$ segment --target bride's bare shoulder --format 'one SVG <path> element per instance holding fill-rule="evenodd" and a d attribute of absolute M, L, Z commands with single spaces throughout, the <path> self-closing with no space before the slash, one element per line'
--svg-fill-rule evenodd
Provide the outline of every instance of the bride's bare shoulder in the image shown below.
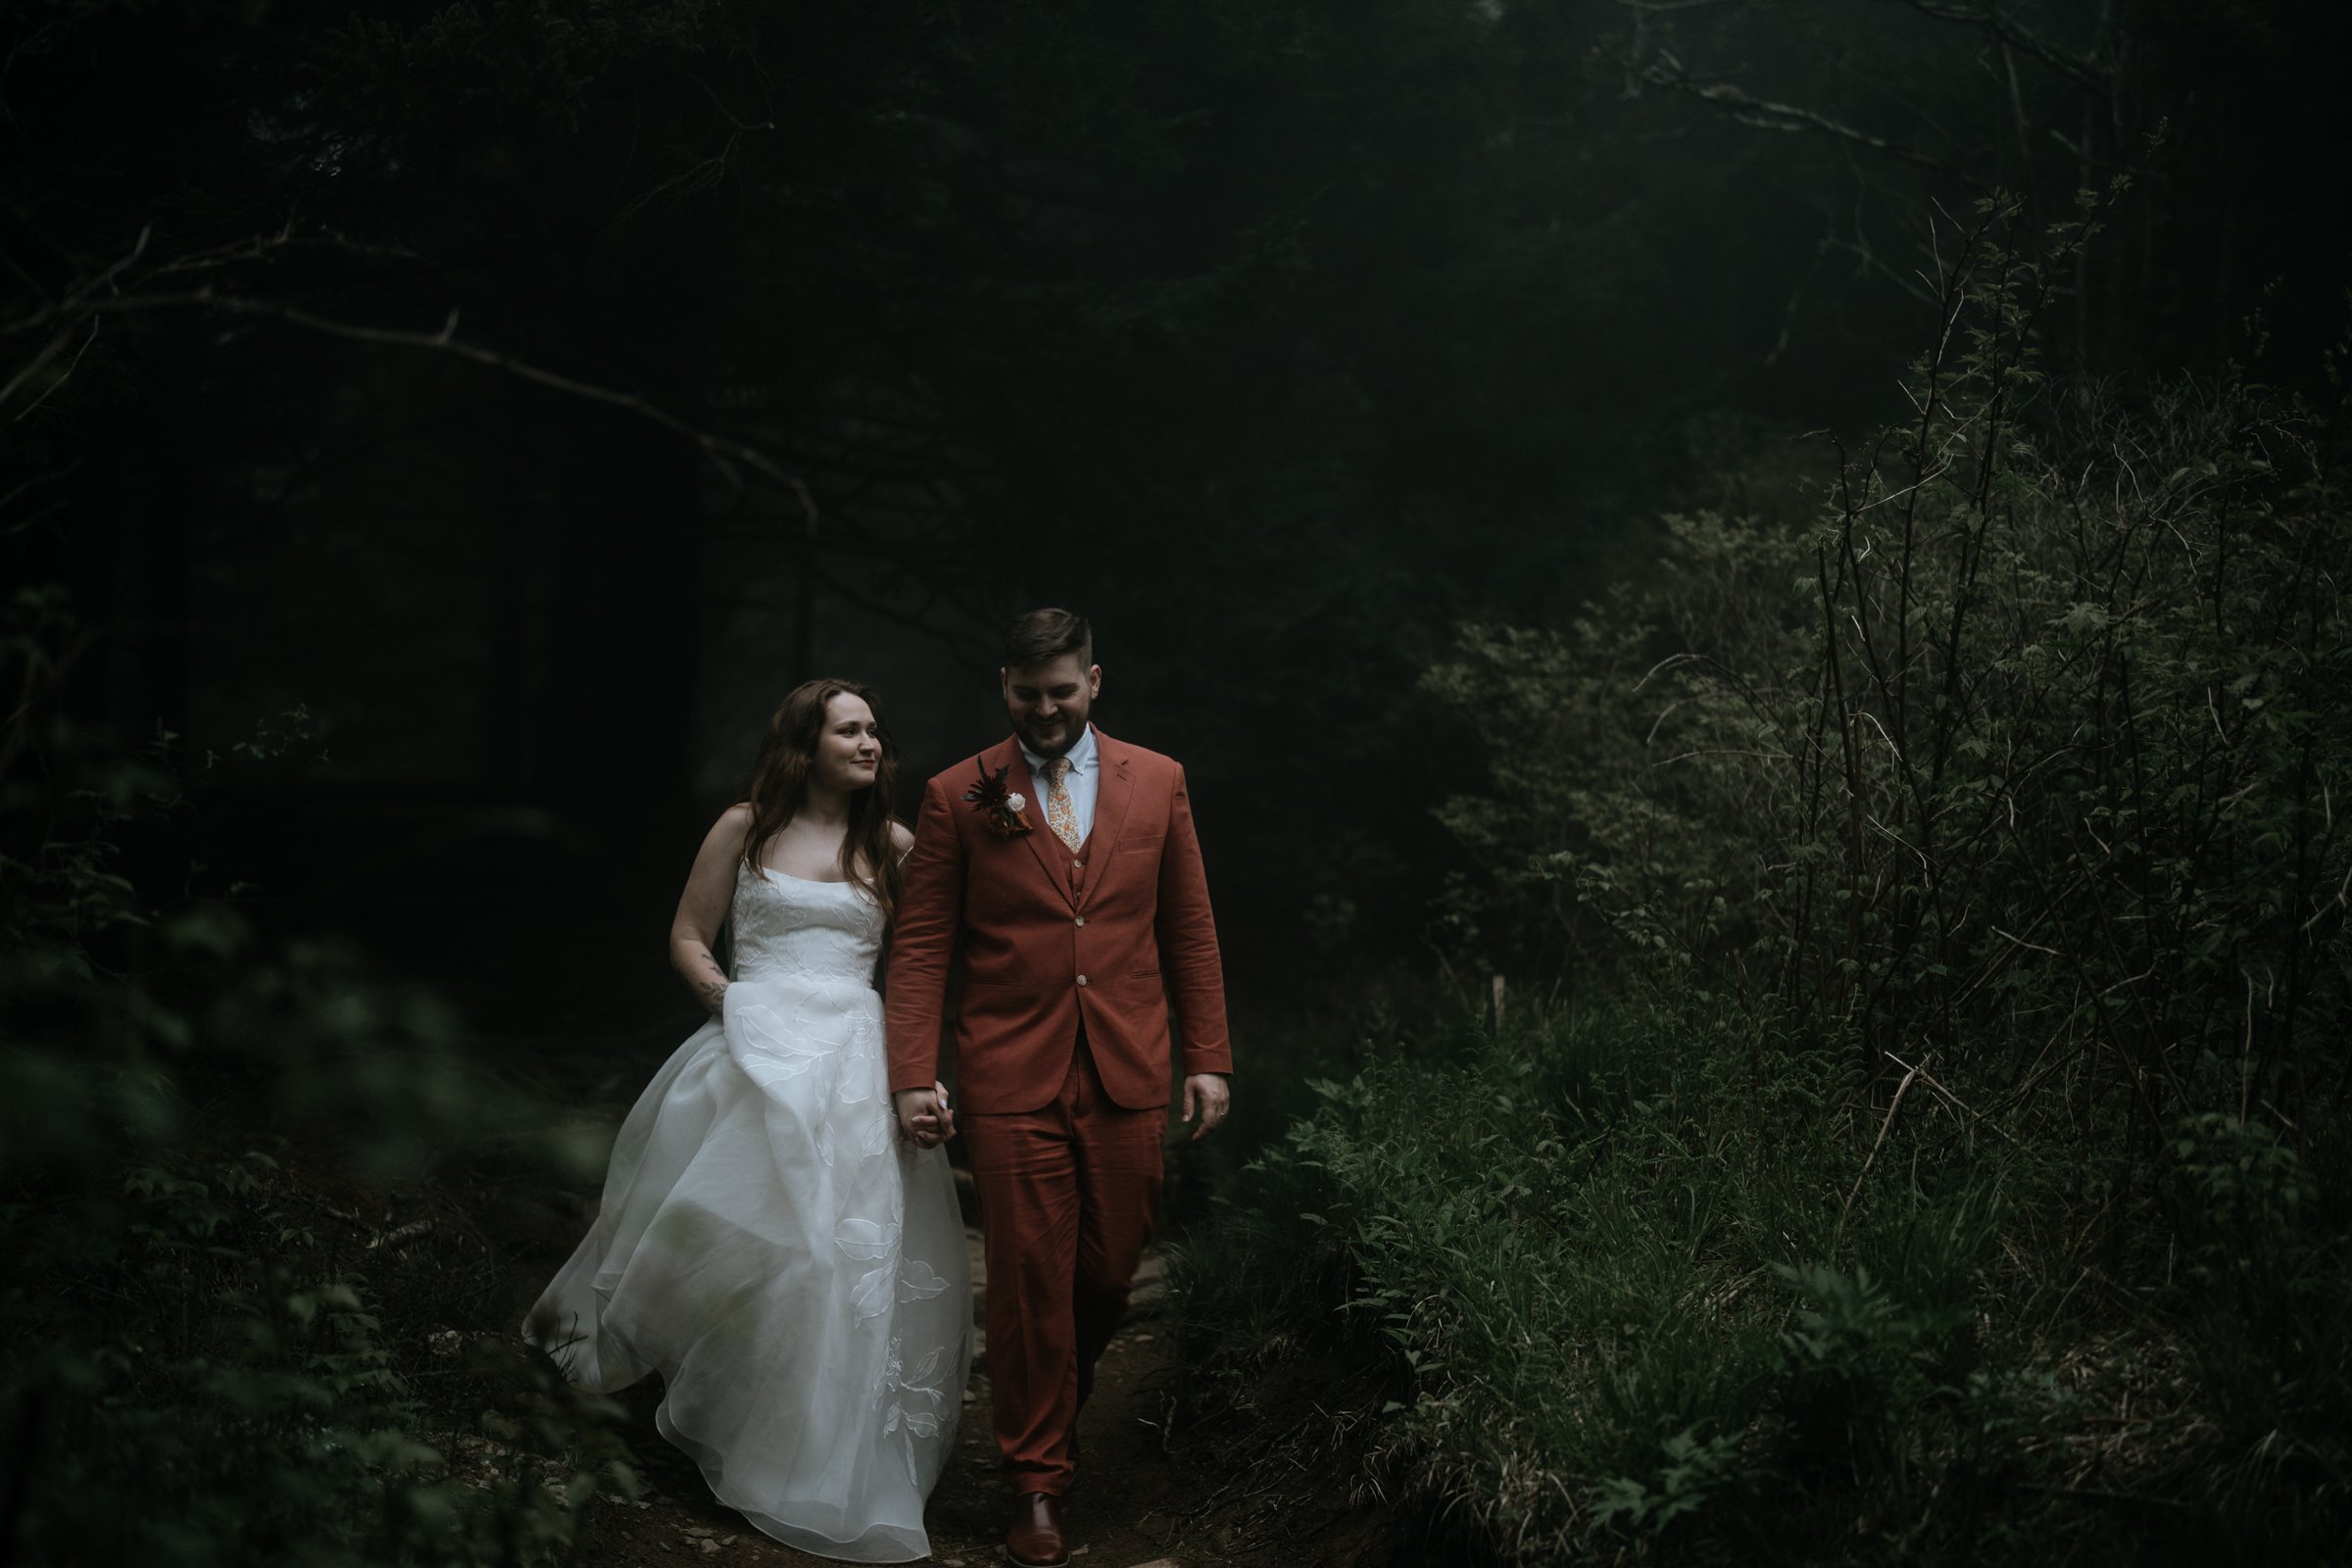
<path fill-rule="evenodd" d="M 911 850 L 914 840 L 914 833 L 904 823 L 893 817 L 890 824 L 891 839 L 894 852 L 898 858 L 903 859 Z"/>
<path fill-rule="evenodd" d="M 741 855 L 755 819 L 754 808 L 748 803 L 738 803 L 729 807 L 721 813 L 706 836 L 705 851 L 724 851 L 732 855 Z"/>

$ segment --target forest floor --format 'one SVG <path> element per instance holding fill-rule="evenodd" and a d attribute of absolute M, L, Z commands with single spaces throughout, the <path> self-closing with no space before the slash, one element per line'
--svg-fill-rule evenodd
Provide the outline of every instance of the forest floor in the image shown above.
<path fill-rule="evenodd" d="M 1315 1390 L 1303 1381 L 1256 1392 L 1244 1421 L 1184 1428 L 1175 1397 L 1177 1345 L 1165 1311 L 1165 1264 L 1155 1248 L 1143 1260 L 1130 1315 L 1099 1365 L 1095 1395 L 1081 1421 L 1084 1460 L 1064 1510 L 1075 1563 L 1088 1568 L 1356 1568 L 1422 1557 L 1398 1550 L 1385 1509 L 1354 1505 L 1347 1473 L 1326 1446 L 1266 1441 L 1278 1423 L 1298 1431 L 1322 1431 Z M 636 1500 L 604 1495 L 592 1504 L 571 1561 L 581 1568 L 677 1568 L 685 1563 L 809 1564 L 823 1562 L 763 1536 L 712 1496 L 691 1459 L 660 1438 L 654 1423 L 660 1381 L 649 1379 L 617 1396 L 626 1415 L 621 1431 L 643 1484 Z M 471 1190 L 410 1195 L 410 1202 L 442 1211 L 441 1235 L 469 1233 L 496 1279 L 474 1278 L 494 1315 L 518 1315 L 591 1220 L 597 1194 L 523 1190 L 495 1179 Z M 992 1435 L 985 1340 L 980 1341 L 950 1464 L 926 1510 L 934 1563 L 958 1568 L 1001 1563 L 1011 1499 L 1000 1476 Z M 574 1064 L 551 1086 L 575 1107 L 618 1112 L 638 1084 L 645 1052 L 623 1050 Z M 978 1314 L 987 1279 L 967 1177 L 958 1171 Z M 440 1325 L 435 1341 L 500 1334 L 498 1324 Z M 421 1277 L 402 1295 L 433 1292 Z"/>
<path fill-rule="evenodd" d="M 1075 1561 L 1106 1568 L 1175 1568 L 1199 1564 L 1264 1565 L 1351 1560 L 1313 1549 L 1324 1544 L 1268 1539 L 1268 1526 L 1295 1516 L 1300 1499 L 1259 1478 L 1218 1474 L 1211 1454 L 1171 1451 L 1162 1440 L 1170 1413 L 1162 1391 L 1170 1371 L 1167 1341 L 1158 1330 L 1159 1259 L 1148 1255 L 1139 1283 L 1137 1310 L 1103 1356 L 1095 1398 L 1083 1419 L 1085 1461 L 1065 1508 Z M 649 1488 L 635 1503 L 612 1498 L 598 1505 L 585 1530 L 576 1561 L 586 1568 L 631 1568 L 708 1560 L 751 1564 L 808 1564 L 822 1562 L 762 1536 L 710 1494 L 692 1461 L 659 1438 L 652 1423 L 660 1389 L 650 1380 L 622 1396 L 629 1415 L 624 1434 Z M 1010 1498 L 997 1472 L 984 1348 L 962 1410 L 954 1456 L 927 1509 L 934 1562 L 950 1568 L 999 1563 Z M 978 1235 L 969 1237 L 976 1289 L 985 1289 Z"/>
<path fill-rule="evenodd" d="M 1099 1367 L 1096 1396 L 1082 1421 L 1084 1461 L 1065 1510 L 1074 1562 L 1097 1568 L 1193 1568 L 1196 1564 L 1262 1568 L 1352 1565 L 1384 1557 L 1376 1514 L 1348 1507 L 1343 1485 L 1304 1466 L 1236 1466 L 1217 1446 L 1168 1443 L 1173 1346 L 1159 1314 L 1165 1273 L 1153 1252 L 1140 1270 L 1134 1310 Z M 638 1500 L 601 1499 L 591 1514 L 574 1559 L 583 1568 L 672 1568 L 684 1563 L 812 1564 L 823 1562 L 763 1536 L 711 1496 L 691 1460 L 659 1438 L 652 1419 L 660 1389 L 652 1379 L 621 1396 L 629 1416 L 624 1433 L 647 1487 Z M 984 1346 L 963 1408 L 953 1458 L 926 1514 L 935 1564 L 955 1568 L 1001 1563 L 1010 1498 L 997 1471 Z M 967 1232 L 976 1293 L 986 1289 L 979 1233 Z"/>

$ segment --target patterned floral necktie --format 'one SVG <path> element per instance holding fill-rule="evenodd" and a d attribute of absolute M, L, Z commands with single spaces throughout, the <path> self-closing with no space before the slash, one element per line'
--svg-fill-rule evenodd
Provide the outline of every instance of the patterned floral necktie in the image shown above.
<path fill-rule="evenodd" d="M 1074 855 L 1082 844 L 1075 808 L 1064 781 L 1072 764 L 1067 757 L 1048 760 L 1044 764 L 1046 783 L 1045 808 L 1048 825 Z"/>

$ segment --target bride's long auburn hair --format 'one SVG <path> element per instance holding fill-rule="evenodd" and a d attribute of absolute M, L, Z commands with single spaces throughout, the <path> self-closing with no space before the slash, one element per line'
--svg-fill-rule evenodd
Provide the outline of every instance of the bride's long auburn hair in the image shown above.
<path fill-rule="evenodd" d="M 756 760 L 748 799 L 754 816 L 745 840 L 744 864 L 757 873 L 764 845 L 786 826 L 806 804 L 808 777 L 819 742 L 826 728 L 829 703 L 838 694 L 864 700 L 875 719 L 880 754 L 873 785 L 853 794 L 840 861 L 845 878 L 867 893 L 887 916 L 894 914 L 904 878 L 891 832 L 899 753 L 872 690 L 858 683 L 840 679 L 814 679 L 794 688 L 772 715 Z"/>

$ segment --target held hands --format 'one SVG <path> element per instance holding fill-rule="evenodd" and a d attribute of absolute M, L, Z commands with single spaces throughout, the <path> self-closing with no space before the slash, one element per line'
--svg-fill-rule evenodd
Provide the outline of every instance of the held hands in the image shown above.
<path fill-rule="evenodd" d="M 1193 1124 L 1197 1110 L 1200 1118 L 1189 1141 L 1199 1141 L 1226 1118 L 1230 1103 L 1230 1092 L 1227 1079 L 1223 1074 L 1204 1073 L 1188 1076 L 1184 1081 L 1182 1121 Z"/>
<path fill-rule="evenodd" d="M 955 1134 L 955 1117 L 944 1083 L 935 1082 L 930 1089 L 900 1090 L 893 1096 L 901 1136 L 918 1147 L 926 1149 L 940 1145 Z M 1230 1091 L 1225 1075 L 1210 1073 L 1188 1076 L 1184 1083 L 1182 1121 L 1193 1126 L 1192 1141 L 1200 1140 L 1224 1120 L 1230 1107 Z"/>
<path fill-rule="evenodd" d="M 936 1081 L 930 1089 L 899 1090 L 893 1097 L 901 1136 L 917 1147 L 927 1149 L 939 1146 L 955 1133 L 954 1115 L 944 1084 Z"/>

